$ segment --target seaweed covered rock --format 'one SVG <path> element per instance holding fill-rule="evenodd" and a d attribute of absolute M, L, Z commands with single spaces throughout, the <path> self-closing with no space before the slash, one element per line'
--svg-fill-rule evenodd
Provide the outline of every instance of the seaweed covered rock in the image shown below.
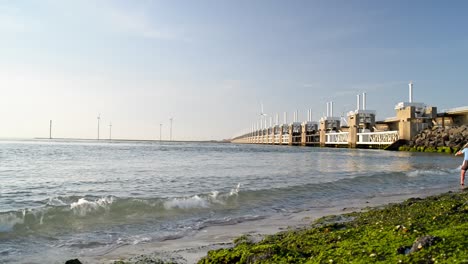
<path fill-rule="evenodd" d="M 438 237 L 433 236 L 429 235 L 425 235 L 427 236 L 418 237 L 413 244 L 409 252 L 410 253 L 416 252 L 425 248 L 427 248 L 433 245 L 439 241 L 442 240 Z"/>

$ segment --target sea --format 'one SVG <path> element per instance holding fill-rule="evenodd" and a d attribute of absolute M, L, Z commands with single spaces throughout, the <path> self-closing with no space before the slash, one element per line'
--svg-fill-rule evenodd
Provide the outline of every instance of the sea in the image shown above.
<path fill-rule="evenodd" d="M 309 210 L 334 207 L 339 208 L 346 207 L 349 201 L 391 197 L 402 195 L 436 194 L 458 189 L 461 159 L 450 155 L 359 149 L 256 145 L 204 142 L 60 140 L 36 140 L 0 140 L 0 263 L 63 263 L 68 259 L 95 254 L 104 254 L 118 247 L 189 237 L 211 226 L 228 227 L 235 224 L 297 213 Z"/>

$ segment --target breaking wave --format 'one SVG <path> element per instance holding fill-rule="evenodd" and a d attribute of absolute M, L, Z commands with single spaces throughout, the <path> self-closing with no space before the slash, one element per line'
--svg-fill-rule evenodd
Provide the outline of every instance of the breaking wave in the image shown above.
<path fill-rule="evenodd" d="M 35 233 L 42 235 L 52 235 L 69 231 L 83 231 L 90 230 L 99 225 L 120 224 L 126 224 L 134 222 L 141 222 L 147 220 L 162 220 L 169 217 L 202 213 L 208 210 L 220 210 L 236 207 L 240 184 L 237 188 L 226 193 L 214 192 L 184 197 L 164 198 L 149 198 L 145 199 L 135 198 L 121 198 L 112 196 L 100 197 L 77 197 L 73 196 L 63 197 L 52 197 L 42 202 L 44 206 L 37 208 L 6 212 L 0 213 L 0 238 L 13 235 L 24 235 Z"/>

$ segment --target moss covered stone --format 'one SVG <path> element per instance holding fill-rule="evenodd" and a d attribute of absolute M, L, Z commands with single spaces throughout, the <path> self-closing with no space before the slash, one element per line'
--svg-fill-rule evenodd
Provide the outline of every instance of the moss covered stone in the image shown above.
<path fill-rule="evenodd" d="M 393 204 L 380 208 L 370 209 L 364 212 L 346 214 L 336 218 L 328 217 L 319 219 L 306 229 L 288 231 L 269 236 L 257 243 L 252 243 L 243 237 L 237 240 L 237 245 L 233 248 L 211 251 L 198 262 L 203 264 L 212 263 L 386 263 L 468 263 L 468 191 L 457 193 L 449 193 L 423 199 L 413 198 L 399 204 Z"/>
<path fill-rule="evenodd" d="M 428 147 L 420 146 L 416 147 L 406 146 L 401 146 L 397 149 L 400 151 L 420 152 L 439 153 L 449 154 L 456 153 L 459 149 L 460 148 L 442 147 L 434 147 L 430 146 Z"/>

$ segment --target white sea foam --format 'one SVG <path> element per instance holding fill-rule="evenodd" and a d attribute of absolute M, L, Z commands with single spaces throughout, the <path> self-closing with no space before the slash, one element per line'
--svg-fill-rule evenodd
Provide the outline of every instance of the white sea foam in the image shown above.
<path fill-rule="evenodd" d="M 231 190 L 229 194 L 225 193 L 221 195 L 219 191 L 212 191 L 207 197 L 203 198 L 197 195 L 191 197 L 183 198 L 175 198 L 168 201 L 164 202 L 165 209 L 176 209 L 174 208 L 183 209 L 202 208 L 206 208 L 210 207 L 210 204 L 219 204 L 224 205 L 229 197 L 238 195 L 240 188 L 240 182 L 236 188 Z"/>
<path fill-rule="evenodd" d="M 219 192 L 217 191 L 212 191 L 212 192 L 209 196 L 209 198 L 210 202 L 223 205 L 225 204 L 226 195 L 219 195 Z"/>
<path fill-rule="evenodd" d="M 143 242 L 147 242 L 151 241 L 151 237 L 145 236 L 134 236 L 132 239 L 131 244 L 135 245 L 139 244 Z"/>
<path fill-rule="evenodd" d="M 50 197 L 47 203 L 47 205 L 54 206 L 65 206 L 68 204 L 66 203 L 59 198 L 57 197 Z"/>
<path fill-rule="evenodd" d="M 230 195 L 232 196 L 233 195 L 237 195 L 239 193 L 241 184 L 239 182 L 237 186 L 235 189 L 231 189 Z"/>
<path fill-rule="evenodd" d="M 210 196 L 212 199 L 217 199 L 219 192 L 217 191 L 212 191 L 212 194 L 211 192 Z"/>
<path fill-rule="evenodd" d="M 446 175 L 450 173 L 448 171 L 438 170 L 417 170 L 413 171 L 409 171 L 404 173 L 409 177 L 416 177 L 430 175 Z"/>
<path fill-rule="evenodd" d="M 94 201 L 89 201 L 84 198 L 81 198 L 76 202 L 70 204 L 70 209 L 72 209 L 74 213 L 80 215 L 80 216 L 84 216 L 89 213 L 97 210 L 102 208 L 107 209 L 108 209 L 111 204 L 112 204 L 114 200 L 113 197 L 104 197 Z"/>
<path fill-rule="evenodd" d="M 209 202 L 196 195 L 188 198 L 175 198 L 164 203 L 164 207 L 167 209 L 174 209 L 176 208 L 181 209 L 202 208 L 208 208 L 209 206 Z"/>

